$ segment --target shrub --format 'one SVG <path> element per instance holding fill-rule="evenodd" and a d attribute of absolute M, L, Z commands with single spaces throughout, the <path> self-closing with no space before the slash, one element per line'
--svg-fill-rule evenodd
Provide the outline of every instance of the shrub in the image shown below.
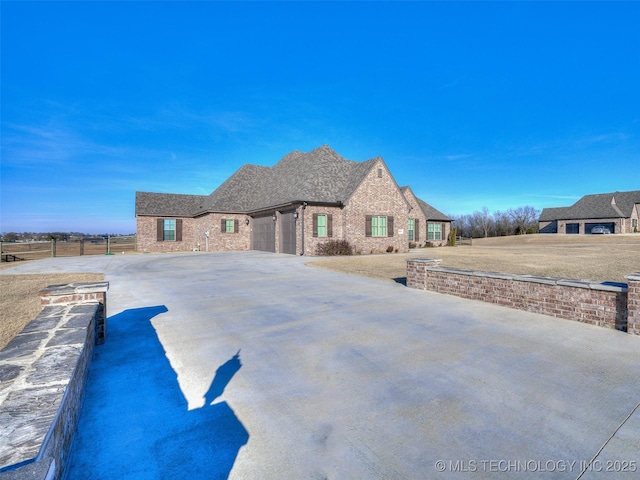
<path fill-rule="evenodd" d="M 415 249 L 416 247 L 416 243 L 414 242 L 409 242 L 409 249 Z"/>
<path fill-rule="evenodd" d="M 394 247 L 391 245 L 389 245 L 386 250 L 387 253 L 392 253 L 394 251 Z"/>
<path fill-rule="evenodd" d="M 329 240 L 325 242 L 317 245 L 316 251 L 317 256 L 326 256 L 353 255 L 353 248 L 348 241 L 344 240 Z"/>
<path fill-rule="evenodd" d="M 448 246 L 454 246 L 456 245 L 457 231 L 457 227 L 452 227 L 448 236 Z"/>

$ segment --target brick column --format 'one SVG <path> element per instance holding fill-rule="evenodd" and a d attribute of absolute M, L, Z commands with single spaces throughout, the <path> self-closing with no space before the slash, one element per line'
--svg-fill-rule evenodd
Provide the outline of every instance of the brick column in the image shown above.
<path fill-rule="evenodd" d="M 437 266 L 443 261 L 441 259 L 425 258 L 412 258 L 407 260 L 407 287 L 425 290 L 427 289 L 427 268 Z"/>
<path fill-rule="evenodd" d="M 42 306 L 63 305 L 89 303 L 98 303 L 100 307 L 96 314 L 96 322 L 95 326 L 96 334 L 96 344 L 103 344 L 106 339 L 107 298 L 108 282 L 84 282 L 62 285 L 55 285 L 49 286 L 39 292 Z"/>
<path fill-rule="evenodd" d="M 640 271 L 632 274 L 625 276 L 628 282 L 628 286 L 627 311 L 628 315 L 627 320 L 627 330 L 629 334 L 640 335 Z"/>

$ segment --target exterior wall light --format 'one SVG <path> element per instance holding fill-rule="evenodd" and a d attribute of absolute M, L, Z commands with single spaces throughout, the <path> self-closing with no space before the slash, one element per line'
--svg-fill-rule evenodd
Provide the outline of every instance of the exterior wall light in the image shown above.
<path fill-rule="evenodd" d="M 293 218 L 296 219 L 298 219 L 299 214 L 298 213 L 296 210 L 293 214 Z"/>
<path fill-rule="evenodd" d="M 277 220 L 277 217 L 275 213 L 274 213 L 272 217 L 272 220 L 275 221 Z"/>
<path fill-rule="evenodd" d="M 248 218 L 245 219 L 245 224 L 248 225 L 249 225 L 250 221 L 250 219 Z"/>

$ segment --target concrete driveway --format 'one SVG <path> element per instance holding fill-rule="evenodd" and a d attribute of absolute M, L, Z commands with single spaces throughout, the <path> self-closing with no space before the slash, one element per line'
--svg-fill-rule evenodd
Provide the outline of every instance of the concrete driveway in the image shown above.
<path fill-rule="evenodd" d="M 7 270 L 3 274 L 33 271 L 104 271 L 110 284 L 108 295 L 109 330 L 106 345 L 97 347 L 68 478 L 186 478 L 280 479 L 469 478 L 638 478 L 640 467 L 640 337 L 582 324 L 408 288 L 398 284 L 307 267 L 304 258 L 256 252 L 243 253 L 136 255 L 48 259 Z"/>

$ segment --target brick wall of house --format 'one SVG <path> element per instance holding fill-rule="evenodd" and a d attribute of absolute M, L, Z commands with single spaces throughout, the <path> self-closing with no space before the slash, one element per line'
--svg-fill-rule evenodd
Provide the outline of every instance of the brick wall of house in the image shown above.
<path fill-rule="evenodd" d="M 157 218 L 177 218 L 175 217 L 153 217 L 139 216 L 136 218 L 137 228 L 137 250 L 141 252 L 177 252 L 190 251 L 196 248 L 198 242 L 196 233 L 197 229 L 197 223 L 196 219 L 190 218 L 183 218 L 182 235 L 182 241 L 157 241 Z"/>
<path fill-rule="evenodd" d="M 329 240 L 345 240 L 345 233 L 343 215 L 343 209 L 338 207 L 318 206 L 310 205 L 305 208 L 304 217 L 305 215 L 304 226 L 304 249 L 305 255 L 316 255 L 318 245 Z M 321 214 L 332 215 L 332 237 L 313 237 L 313 214 Z M 297 240 L 298 251 L 302 250 L 302 218 L 301 209 L 298 209 L 299 215 L 297 230 Z"/>
<path fill-rule="evenodd" d="M 247 224 L 246 221 L 249 217 L 243 214 L 211 214 L 203 217 L 204 227 L 202 231 L 209 231 L 209 251 L 240 251 L 249 250 L 250 246 L 251 230 L 251 223 Z M 239 230 L 235 233 L 227 233 L 222 231 L 221 223 L 222 219 L 229 220 L 237 220 Z M 201 251 L 206 251 L 206 243 L 201 241 Z"/>
<path fill-rule="evenodd" d="M 273 211 L 276 216 L 275 229 L 275 253 L 282 253 L 282 225 L 281 214 L 285 212 L 277 211 Z M 297 229 L 297 224 L 296 227 Z"/>
<path fill-rule="evenodd" d="M 143 252 L 181 252 L 197 250 L 206 251 L 207 242 L 205 232 L 209 230 L 209 251 L 231 251 L 248 250 L 250 243 L 250 225 L 245 224 L 246 215 L 209 214 L 196 218 L 182 218 L 182 241 L 157 241 L 157 218 L 174 218 L 172 217 L 149 217 L 141 216 L 137 217 L 137 250 Z M 221 218 L 238 220 L 238 233 L 221 233 Z"/>
<path fill-rule="evenodd" d="M 422 247 L 426 244 L 427 238 L 427 223 L 426 218 L 419 207 L 416 198 L 408 188 L 404 195 L 411 208 L 410 212 L 408 214 L 408 219 L 418 219 L 418 241 L 413 240 L 417 247 Z M 407 228 L 408 230 L 408 223 Z"/>
<path fill-rule="evenodd" d="M 378 161 L 352 196 L 345 204 L 343 222 L 343 232 L 346 237 L 355 248 L 357 253 L 365 254 L 386 252 L 388 247 L 392 247 L 394 251 L 403 252 L 408 252 L 408 237 L 407 233 L 408 219 L 408 205 L 405 200 L 395 181 L 382 161 Z M 394 216 L 394 231 L 392 237 L 365 237 L 365 225 L 366 215 L 375 215 Z M 382 170 L 380 178 L 378 174 L 378 169 Z"/>
<path fill-rule="evenodd" d="M 615 233 L 629 233 L 627 225 L 629 223 L 626 219 L 616 218 L 612 218 L 608 219 L 590 219 L 568 220 L 559 220 L 557 223 L 557 233 L 562 234 L 567 234 L 567 224 L 579 223 L 579 234 L 590 234 L 590 231 L 586 231 L 585 224 L 598 224 L 615 223 Z"/>
<path fill-rule="evenodd" d="M 596 282 L 482 272 L 478 272 L 438 267 L 439 260 L 429 259 L 409 259 L 407 263 L 407 286 L 496 304 L 508 307 L 620 330 L 626 330 L 634 334 L 640 334 L 640 275 L 636 286 L 621 284 L 600 283 Z"/>
<path fill-rule="evenodd" d="M 428 237 L 428 221 L 419 206 L 415 196 L 413 194 L 409 188 L 405 192 L 405 197 L 411 208 L 411 210 L 408 215 L 408 219 L 418 219 L 418 225 L 419 229 L 418 236 L 418 241 L 414 241 L 417 247 L 424 247 L 428 240 L 433 245 L 438 246 L 442 246 L 447 244 L 448 238 L 451 228 L 451 222 L 430 222 L 433 223 L 441 223 L 441 240 L 429 240 Z"/>

